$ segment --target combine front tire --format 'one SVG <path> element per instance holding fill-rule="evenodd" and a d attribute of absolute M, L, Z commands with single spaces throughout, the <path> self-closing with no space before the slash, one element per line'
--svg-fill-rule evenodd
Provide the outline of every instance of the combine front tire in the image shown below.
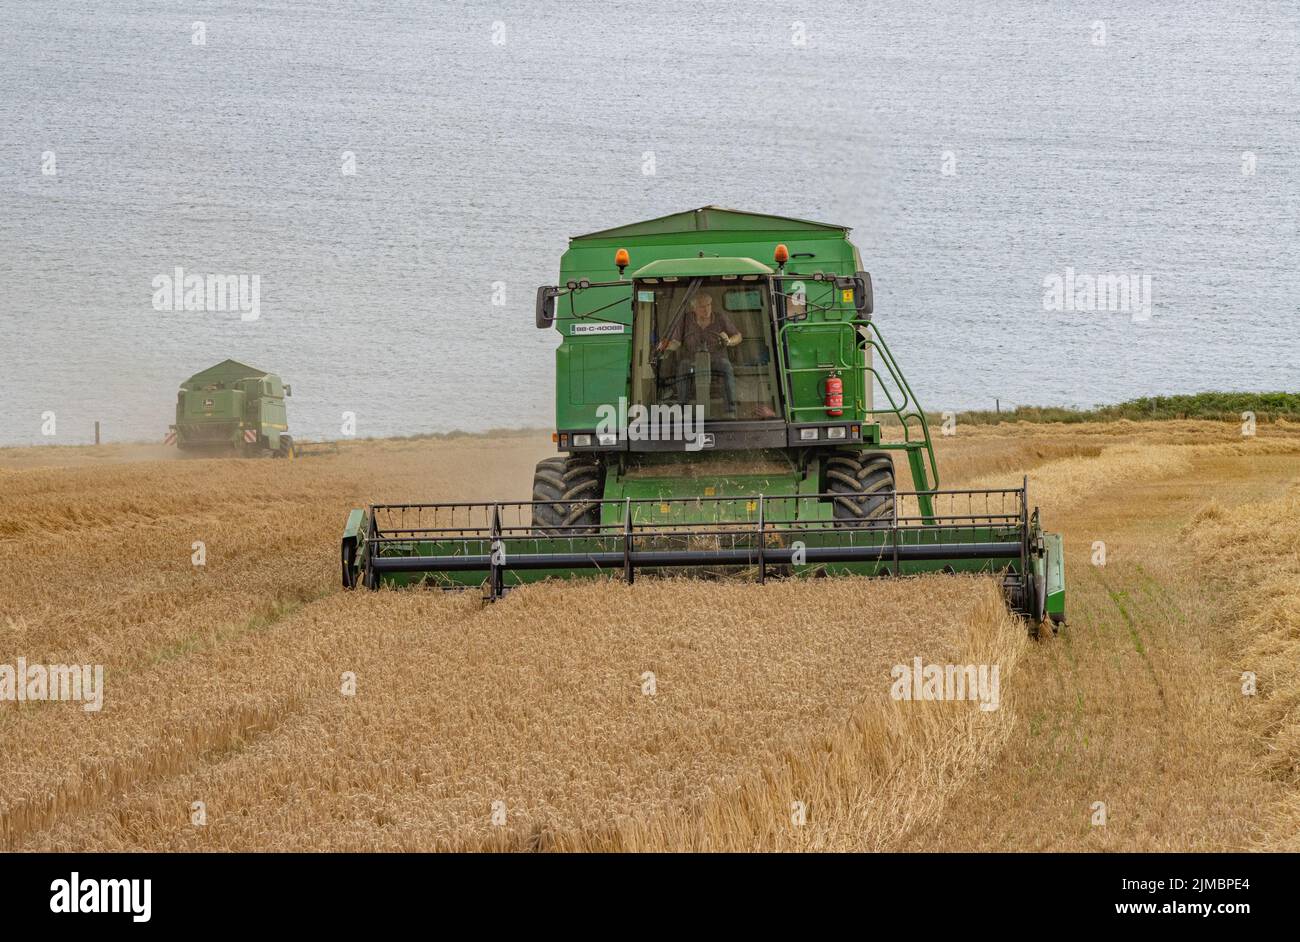
<path fill-rule="evenodd" d="M 590 456 L 574 455 L 547 458 L 538 463 L 535 472 L 532 500 L 546 502 L 535 504 L 532 510 L 532 526 L 540 536 L 563 536 L 596 532 L 599 526 L 600 510 L 599 502 L 603 494 L 604 468 Z"/>
<path fill-rule="evenodd" d="M 824 459 L 825 492 L 832 494 L 835 525 L 841 527 L 893 527 L 895 520 L 894 477 L 893 462 L 888 454 L 864 452 L 846 449 L 832 452 Z"/>

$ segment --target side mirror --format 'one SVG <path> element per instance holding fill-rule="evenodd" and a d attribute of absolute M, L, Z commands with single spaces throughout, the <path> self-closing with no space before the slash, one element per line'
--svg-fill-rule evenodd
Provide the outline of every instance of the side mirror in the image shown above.
<path fill-rule="evenodd" d="M 535 312 L 535 318 L 536 326 L 541 330 L 552 326 L 555 319 L 555 300 L 559 292 L 559 288 L 554 286 L 542 286 L 537 289 Z"/>
<path fill-rule="evenodd" d="M 873 312 L 874 308 L 873 287 L 870 273 L 860 270 L 855 277 L 854 294 L 855 309 L 860 317 L 869 317 Z"/>
<path fill-rule="evenodd" d="M 292 395 L 292 390 L 291 385 L 285 383 L 283 387 L 284 391 L 284 395 L 287 397 Z"/>

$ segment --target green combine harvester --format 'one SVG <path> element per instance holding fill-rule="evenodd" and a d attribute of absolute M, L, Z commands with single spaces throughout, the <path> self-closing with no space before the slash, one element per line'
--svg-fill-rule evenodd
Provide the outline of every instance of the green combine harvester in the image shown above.
<path fill-rule="evenodd" d="M 248 456 L 295 457 L 295 445 L 288 432 L 285 398 L 291 394 L 291 386 L 282 383 L 280 376 L 228 359 L 192 376 L 181 384 L 176 403 L 176 419 L 165 440 L 183 452 L 203 454 L 233 454 Z"/>
<path fill-rule="evenodd" d="M 493 600 L 515 586 L 548 578 L 617 575 L 631 583 L 638 573 L 746 574 L 761 583 L 771 576 L 897 576 L 932 572 L 1001 574 L 1009 606 L 1034 621 L 1064 621 L 1064 576 L 1061 537 L 1042 531 L 1026 486 L 992 490 L 942 490 L 925 416 L 873 319 L 872 282 L 843 226 L 708 207 L 572 238 L 561 263 L 561 284 L 537 290 L 536 326 L 558 330 L 555 455 L 538 463 L 531 500 L 464 503 L 384 504 L 350 511 L 342 541 L 342 577 L 345 587 L 422 584 L 449 588 L 482 586 Z M 895 488 L 895 464 L 911 476 L 911 489 Z"/>

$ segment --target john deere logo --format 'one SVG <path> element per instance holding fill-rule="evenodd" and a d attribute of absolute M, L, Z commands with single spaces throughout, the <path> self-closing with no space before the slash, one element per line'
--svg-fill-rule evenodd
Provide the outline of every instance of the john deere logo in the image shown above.
<path fill-rule="evenodd" d="M 203 404 L 205 408 L 213 408 L 215 403 L 213 399 L 205 399 Z"/>

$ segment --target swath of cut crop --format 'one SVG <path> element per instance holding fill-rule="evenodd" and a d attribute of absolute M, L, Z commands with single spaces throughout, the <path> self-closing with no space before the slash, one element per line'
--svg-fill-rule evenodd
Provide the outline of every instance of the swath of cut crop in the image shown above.
<path fill-rule="evenodd" d="M 1262 850 L 1300 851 L 1300 480 L 1296 480 L 1281 500 L 1237 506 L 1229 510 L 1213 503 L 1200 512 L 1185 533 L 1206 572 L 1233 575 L 1223 585 L 1236 601 L 1239 618 L 1231 630 L 1241 672 L 1254 673 L 1258 690 L 1250 704 L 1242 733 L 1258 741 L 1259 774 L 1281 781 L 1287 793 L 1270 815 Z M 1245 683 L 1245 677 L 1224 679 L 1228 683 Z"/>
<path fill-rule="evenodd" d="M 1103 489 L 1132 479 L 1171 476 L 1184 472 L 1191 467 L 1192 449 L 1184 446 L 1164 445 L 1116 445 L 1104 448 L 1097 456 L 1069 458 L 1049 462 L 1034 469 L 1029 482 L 1029 502 L 1048 511 L 1059 512 Z M 973 479 L 962 486 L 974 488 L 1010 486 L 1004 474 Z"/>

